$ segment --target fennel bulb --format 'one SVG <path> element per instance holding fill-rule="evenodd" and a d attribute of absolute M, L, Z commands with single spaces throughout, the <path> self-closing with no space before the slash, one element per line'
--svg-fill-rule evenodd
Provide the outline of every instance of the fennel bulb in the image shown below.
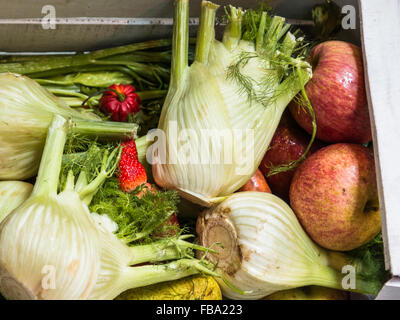
<path fill-rule="evenodd" d="M 59 193 L 57 191 L 64 147 L 68 131 L 73 124 L 60 116 L 56 115 L 49 128 L 36 182 L 30 197 L 3 220 L 0 226 L 0 293 L 8 299 L 113 299 L 127 289 L 148 285 L 164 281 L 173 280 L 202 272 L 213 274 L 203 262 L 190 257 L 189 252 L 192 248 L 203 249 L 183 240 L 185 236 L 138 246 L 128 247 L 110 231 L 114 227 L 101 218 L 94 218 L 95 213 L 90 213 L 87 205 L 103 181 L 113 173 L 118 164 L 121 148 L 116 148 L 110 153 L 106 150 L 97 177 L 88 182 L 85 175 L 80 175 L 76 181 L 71 170 L 69 174 L 63 190 Z M 165 264 L 130 267 L 145 262 L 156 262 L 174 260 Z"/>
<path fill-rule="evenodd" d="M 342 281 L 347 273 L 342 274 L 342 266 L 354 266 L 356 276 L 353 291 L 370 294 L 377 294 L 382 284 L 377 281 L 369 281 L 368 265 L 361 260 L 338 252 L 327 251 L 315 245 L 302 228 L 291 208 L 282 200 L 276 196 L 262 192 L 239 192 L 229 197 L 218 205 L 205 211 L 198 219 L 196 229 L 199 236 L 201 245 L 208 246 L 220 242 L 224 247 L 214 247 L 218 254 L 207 254 L 207 258 L 218 266 L 217 273 L 230 282 L 236 289 L 217 279 L 220 284 L 224 296 L 234 299 L 258 299 L 278 291 L 310 285 L 314 285 L 342 289 L 349 289 L 342 286 Z"/>
<path fill-rule="evenodd" d="M 83 134 L 93 135 L 104 138 L 122 139 L 135 137 L 138 125 L 125 123 L 107 122 L 99 120 L 93 120 L 92 116 L 77 111 L 71 108 L 64 102 L 56 97 L 33 80 L 25 76 L 11 73 L 1 73 L 0 79 L 0 179 L 9 180 L 23 180 L 34 176 L 37 172 L 45 140 L 47 129 L 54 115 L 58 114 L 65 117 L 70 117 L 74 119 L 74 131 Z"/>
<path fill-rule="evenodd" d="M 33 189 L 33 185 L 29 183 L 21 181 L 0 181 L 0 222 L 11 212 L 25 201 L 30 195 Z"/>
<path fill-rule="evenodd" d="M 169 189 L 177 189 L 183 197 L 202 205 L 209 206 L 240 188 L 254 173 L 267 149 L 285 108 L 300 90 L 304 91 L 304 85 L 311 77 L 311 66 L 298 53 L 297 47 L 302 41 L 288 31 L 289 27 L 281 17 L 269 17 L 266 12 L 243 11 L 234 7 L 230 8 L 229 20 L 222 42 L 214 40 L 214 23 L 216 10 L 218 6 L 207 1 L 202 2 L 199 32 L 197 38 L 195 59 L 192 65 L 188 67 L 188 0 L 175 0 L 175 7 L 171 73 L 170 87 L 163 108 L 158 127 L 163 133 L 166 143 L 165 149 L 154 143 L 152 153 L 153 175 L 157 184 Z"/>

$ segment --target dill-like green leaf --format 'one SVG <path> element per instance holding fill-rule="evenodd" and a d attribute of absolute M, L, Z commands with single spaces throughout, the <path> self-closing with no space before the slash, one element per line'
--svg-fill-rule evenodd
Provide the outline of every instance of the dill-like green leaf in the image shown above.
<path fill-rule="evenodd" d="M 83 172 L 85 173 L 88 183 L 95 179 L 98 173 L 103 161 L 104 152 L 107 151 L 111 152 L 111 150 L 117 147 L 117 143 L 111 143 L 103 144 L 96 141 L 92 141 L 78 135 L 71 135 L 67 141 L 64 151 L 62 166 L 60 174 L 59 189 L 63 190 L 70 170 L 76 178 Z"/>
<path fill-rule="evenodd" d="M 263 12 L 266 11 L 267 13 L 272 11 L 271 7 L 267 3 L 262 3 L 258 9 L 253 9 L 247 10 L 243 16 L 242 23 L 242 39 L 249 41 L 255 41 L 256 40 L 261 18 Z M 271 20 L 271 16 L 267 14 L 267 26 L 269 25 Z"/>
<path fill-rule="evenodd" d="M 131 193 L 127 193 L 120 190 L 119 181 L 115 176 L 107 178 L 92 199 L 89 206 L 90 211 L 100 214 L 105 214 L 115 222 L 118 226 L 118 230 L 116 234 L 120 239 L 128 244 L 135 244 L 140 240 L 141 243 L 152 240 L 157 238 L 157 234 L 166 237 L 171 237 L 186 231 L 176 226 L 165 224 L 171 215 L 178 212 L 177 206 L 179 201 L 179 195 L 174 191 L 160 191 L 154 190 L 147 192 L 143 190 L 144 186 L 140 186 L 135 189 Z M 80 140 L 80 136 L 71 136 L 70 144 L 65 150 L 60 177 L 60 191 L 64 188 L 70 170 L 78 180 L 81 173 L 84 171 L 88 184 L 97 176 L 103 161 L 104 153 L 109 152 L 117 146 L 114 144 L 103 144 L 99 142 L 89 142 L 85 140 Z M 81 152 L 70 153 L 70 151 L 79 151 Z M 141 193 L 140 197 L 137 196 Z"/>
<path fill-rule="evenodd" d="M 360 247 L 349 252 L 351 256 L 362 261 L 363 268 L 357 272 L 357 275 L 365 281 L 376 282 L 380 284 L 380 288 L 376 288 L 379 290 L 383 286 L 385 282 L 389 280 L 391 276 L 389 271 L 385 271 L 384 251 L 382 235 L 380 232 L 376 237 L 366 244 Z"/>
<path fill-rule="evenodd" d="M 251 77 L 244 75 L 240 70 L 247 65 L 250 59 L 256 58 L 257 56 L 256 54 L 248 52 L 243 52 L 239 54 L 239 55 L 236 61 L 228 67 L 227 72 L 227 79 L 233 79 L 239 83 L 239 89 L 241 94 L 247 94 L 248 98 L 252 100 L 256 97 L 256 93 L 253 86 L 253 80 Z"/>
<path fill-rule="evenodd" d="M 227 79 L 231 79 L 239 84 L 239 89 L 241 94 L 247 94 L 248 99 L 261 104 L 267 107 L 273 104 L 280 95 L 285 93 L 288 88 L 281 87 L 282 82 L 292 74 L 297 75 L 296 70 L 298 68 L 308 67 L 304 60 L 305 49 L 307 46 L 302 36 L 295 37 L 301 32 L 295 31 L 291 32 L 291 26 L 284 23 L 284 19 L 280 17 L 274 17 L 264 12 L 265 24 L 260 27 L 261 18 L 263 14 L 263 10 L 250 10 L 245 11 L 242 20 L 242 39 L 249 41 L 256 42 L 261 40 L 261 43 L 256 45 L 256 52 L 242 52 L 238 54 L 237 58 L 227 69 Z M 256 59 L 262 64 L 265 71 L 262 78 L 258 81 L 243 73 L 244 67 L 248 64 L 251 59 Z M 264 37 L 258 38 L 259 32 L 264 33 Z"/>
<path fill-rule="evenodd" d="M 164 230 L 158 229 L 172 214 L 177 212 L 177 205 L 179 201 L 179 195 L 174 191 L 163 191 L 145 192 L 139 197 L 137 196 L 139 192 L 143 191 L 141 186 L 130 193 L 122 192 L 119 187 L 119 182 L 117 178 L 113 177 L 108 179 L 96 194 L 93 199 L 89 207 L 91 211 L 100 214 L 106 214 L 117 224 L 119 228 L 116 234 L 121 240 L 128 244 L 133 244 L 137 241 L 151 240 L 151 235 L 157 228 L 157 233 L 164 233 L 168 234 L 166 228 L 175 228 L 172 226 L 164 226 Z"/>

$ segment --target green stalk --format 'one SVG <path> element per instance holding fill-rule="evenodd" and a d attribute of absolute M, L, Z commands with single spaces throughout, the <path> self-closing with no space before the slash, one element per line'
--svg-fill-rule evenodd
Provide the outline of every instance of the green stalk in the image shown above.
<path fill-rule="evenodd" d="M 198 31 L 197 38 L 195 57 L 195 61 L 205 64 L 208 62 L 208 57 L 211 45 L 215 38 L 215 28 L 214 30 L 216 10 L 220 7 L 212 2 L 202 0 L 201 7 L 200 23 Z"/>
<path fill-rule="evenodd" d="M 101 139 L 118 139 L 122 140 L 135 138 L 138 130 L 138 125 L 133 123 L 128 123 L 108 121 L 104 121 L 73 119 L 73 123 L 72 132 L 77 133 L 84 135 L 93 136 L 97 137 Z"/>
<path fill-rule="evenodd" d="M 81 107 L 83 102 L 89 97 L 84 94 L 75 92 L 74 90 L 67 90 L 57 89 L 55 90 L 46 86 L 45 86 L 49 91 L 56 95 L 60 99 L 67 103 L 71 107 Z M 142 101 L 151 100 L 165 97 L 167 93 L 167 90 L 148 90 L 144 91 L 136 92 Z M 97 104 L 99 99 L 100 99 L 101 95 L 97 95 L 90 98 L 90 100 Z"/>
<path fill-rule="evenodd" d="M 169 78 L 169 71 L 161 66 L 157 66 L 149 64 L 138 63 L 130 61 L 106 61 L 101 60 L 97 61 L 94 61 L 90 64 L 97 65 L 111 66 L 118 65 L 124 65 L 132 70 L 138 74 L 151 80 L 153 80 L 157 73 L 158 73 L 165 78 Z"/>
<path fill-rule="evenodd" d="M 284 55 L 289 56 L 293 53 L 293 51 L 297 44 L 296 39 L 291 32 L 287 32 L 282 42 L 281 51 Z"/>
<path fill-rule="evenodd" d="M 88 184 L 86 186 L 80 187 L 78 193 L 81 199 L 88 205 L 89 205 L 93 197 L 100 187 L 104 182 L 107 178 L 111 177 L 115 170 L 119 162 L 120 157 L 122 152 L 122 147 L 117 147 L 112 151 L 110 155 L 108 154 L 108 150 L 105 151 L 103 157 L 101 168 L 95 179 L 94 179 Z"/>
<path fill-rule="evenodd" d="M 222 41 L 225 47 L 230 51 L 236 48 L 238 44 L 241 39 L 242 33 L 242 20 L 243 12 L 241 8 L 236 8 L 230 5 L 229 7 L 230 11 L 229 16 L 229 22 L 225 28 Z"/>
<path fill-rule="evenodd" d="M 93 65 L 89 64 L 89 65 L 74 67 L 73 66 L 61 68 L 46 70 L 47 71 L 36 72 L 28 74 L 30 78 L 34 79 L 41 78 L 47 78 L 56 76 L 63 75 L 70 73 L 83 72 L 110 71 L 119 71 L 128 75 L 136 79 L 137 74 L 132 71 L 128 68 L 124 66 L 118 65 Z"/>
<path fill-rule="evenodd" d="M 138 158 L 139 162 L 144 163 L 146 163 L 146 153 L 147 149 L 152 143 L 152 141 L 147 141 L 146 136 L 142 136 L 142 137 L 135 139 L 136 146 L 138 154 Z M 76 153 L 64 154 L 63 157 L 62 161 L 64 165 L 70 162 L 80 162 L 84 160 L 78 160 L 80 159 L 84 159 L 86 156 L 86 152 L 78 152 Z"/>
<path fill-rule="evenodd" d="M 349 255 L 341 252 L 327 251 L 320 249 L 320 251 L 323 255 L 322 256 L 325 261 L 326 265 L 335 270 L 339 273 L 340 281 L 339 279 L 340 286 L 338 286 L 338 289 L 343 289 L 341 283 L 343 278 L 347 274 L 342 274 L 342 270 L 344 266 L 350 266 L 354 267 L 356 274 L 356 286 L 354 289 L 350 289 L 350 291 L 355 292 L 366 294 L 371 294 L 376 295 L 381 288 L 382 284 L 379 280 L 375 279 L 369 279 L 366 282 L 363 278 L 363 274 L 364 264 L 362 260 L 356 259 Z"/>
<path fill-rule="evenodd" d="M 264 37 L 266 26 L 267 13 L 266 12 L 262 12 L 260 23 L 257 34 L 256 41 L 256 50 L 257 52 L 261 52 L 262 49 L 264 44 Z"/>
<path fill-rule="evenodd" d="M 129 265 L 135 265 L 147 262 L 153 263 L 184 258 L 187 257 L 187 249 L 195 249 L 204 251 L 208 249 L 183 240 L 183 239 L 188 237 L 182 236 L 183 237 L 172 239 L 165 239 L 154 242 L 150 244 L 131 247 L 130 248 L 132 256 Z M 207 250 L 210 252 L 215 253 L 215 250 Z"/>
<path fill-rule="evenodd" d="M 132 53 L 125 53 L 106 57 L 100 59 L 109 60 L 118 59 L 122 58 L 126 60 L 137 62 L 151 62 L 158 63 L 162 62 L 169 63 L 171 59 L 171 53 L 169 49 L 165 51 L 154 52 L 148 51 L 135 51 Z M 75 54 L 57 54 L 51 55 L 45 54 L 47 55 L 9 55 L 0 57 L 0 63 L 16 63 L 30 61 L 39 61 L 43 62 L 43 60 L 52 59 L 56 57 L 72 57 L 77 55 Z"/>
<path fill-rule="evenodd" d="M 312 74 L 305 69 L 307 68 L 300 68 L 300 67 L 295 69 L 298 70 L 289 75 L 279 86 L 276 91 L 280 93 L 276 98 L 275 104 L 280 107 L 281 105 L 282 113 L 291 100 L 303 89 L 305 85 L 311 78 Z M 300 81 L 299 76 L 302 76 Z"/>
<path fill-rule="evenodd" d="M 150 90 L 146 91 L 136 92 L 142 101 L 145 100 L 149 100 L 161 98 L 165 97 L 167 93 L 167 90 Z"/>
<path fill-rule="evenodd" d="M 68 105 L 71 107 L 80 107 L 82 106 L 82 102 L 87 99 L 85 99 L 76 97 L 64 96 L 58 96 L 59 99 L 63 101 Z"/>
<path fill-rule="evenodd" d="M 291 32 L 287 32 L 281 44 L 279 49 L 280 51 L 280 56 L 284 57 L 284 59 L 291 59 L 291 56 L 297 44 L 296 39 Z M 286 65 L 281 66 L 277 66 L 279 81 L 281 81 L 285 75 L 285 70 L 286 70 L 288 66 Z"/>
<path fill-rule="evenodd" d="M 129 65 L 97 65 L 93 64 L 91 65 L 87 65 L 80 67 L 65 67 L 67 68 L 54 69 L 46 71 L 29 74 L 29 78 L 30 77 L 36 80 L 38 78 L 46 78 L 63 75 L 70 73 L 83 72 L 94 72 L 101 71 L 99 72 L 109 71 L 111 72 L 118 71 L 127 75 L 134 79 L 138 82 L 143 82 L 151 86 L 153 86 L 157 83 L 161 82 L 160 78 L 154 70 L 146 73 L 148 77 L 152 73 L 152 79 L 153 83 L 145 79 L 135 71 L 139 70 L 134 68 Z M 162 72 L 163 79 L 167 77 L 164 71 Z M 140 73 L 143 75 L 144 69 Z"/>
<path fill-rule="evenodd" d="M 63 56 L 64 57 L 71 56 L 71 54 L 55 54 L 49 55 L 46 54 L 42 55 L 9 55 L 1 56 L 0 61 L 0 63 L 16 63 L 28 61 L 43 61 L 43 59 L 44 59 Z"/>
<path fill-rule="evenodd" d="M 290 24 L 284 24 L 278 36 L 278 41 L 288 32 L 291 26 Z"/>
<path fill-rule="evenodd" d="M 74 84 L 74 82 L 73 81 L 57 80 L 43 79 L 37 78 L 39 79 L 33 79 L 37 82 L 43 86 L 49 85 L 50 86 L 54 85 L 59 86 L 67 87 L 68 86 L 73 86 Z"/>
<path fill-rule="evenodd" d="M 277 44 L 281 36 L 281 31 L 284 24 L 285 19 L 283 17 L 275 16 L 274 15 L 271 22 L 267 32 L 265 36 L 264 44 L 264 48 L 267 53 L 273 56 L 274 55 L 276 50 Z"/>
<path fill-rule="evenodd" d="M 145 136 L 143 136 L 136 139 L 135 140 L 137 150 L 138 154 L 138 158 L 139 162 L 143 164 L 147 163 L 146 159 L 146 155 L 147 149 L 152 143 L 152 141 L 147 141 L 147 137 Z"/>
<path fill-rule="evenodd" d="M 79 194 L 80 191 L 88 185 L 88 183 L 87 176 L 85 171 L 81 171 L 79 174 L 78 178 L 73 189 Z M 73 173 L 71 170 L 68 174 L 71 172 L 73 175 Z M 73 178 L 75 179 L 74 175 Z"/>
<path fill-rule="evenodd" d="M 103 58 L 115 55 L 161 47 L 169 46 L 172 42 L 168 39 L 163 39 L 161 40 L 155 40 L 139 43 L 93 51 L 89 53 L 69 56 L 58 56 L 46 57 L 45 59 L 36 61 L 24 61 L 17 63 L 12 63 L 0 64 L 0 73 L 5 72 L 10 72 L 22 74 L 30 74 L 47 71 L 55 69 L 71 67 L 77 67 L 90 64 L 94 60 Z"/>
<path fill-rule="evenodd" d="M 138 267 L 131 267 L 124 269 L 121 284 L 123 284 L 125 290 L 146 286 L 157 283 L 175 280 L 203 272 L 217 277 L 217 275 L 202 265 L 199 260 L 191 259 L 182 259 L 180 260 L 174 261 L 167 264 L 142 266 Z"/>
<path fill-rule="evenodd" d="M 173 29 L 172 50 L 171 73 L 170 86 L 176 88 L 181 81 L 185 71 L 188 67 L 188 51 L 189 29 L 189 9 L 188 0 L 175 0 L 174 7 L 174 24 Z"/>
<path fill-rule="evenodd" d="M 84 101 L 87 97 L 86 95 L 79 92 L 72 90 L 74 89 L 63 88 L 51 86 L 44 86 L 46 89 L 55 95 L 60 96 L 58 95 L 65 96 L 74 97 L 83 99 Z"/>
<path fill-rule="evenodd" d="M 32 194 L 33 197 L 40 196 L 57 195 L 57 190 L 60 170 L 61 170 L 62 157 L 68 131 L 69 124 L 66 119 L 58 115 L 55 115 L 51 124 L 48 129 L 48 131 L 44 149 L 42 156 L 38 173 Z"/>
<path fill-rule="evenodd" d="M 341 274 L 337 271 L 325 265 L 314 265 L 310 272 L 311 276 L 304 279 L 299 279 L 302 283 L 310 285 L 315 285 L 332 288 L 337 289 L 343 289 L 341 285 L 341 278 L 342 280 Z"/>
<path fill-rule="evenodd" d="M 153 52 L 139 51 L 132 53 L 117 55 L 109 57 L 103 58 L 102 57 L 101 61 L 125 61 L 143 63 L 165 63 L 169 64 L 171 60 L 171 54 L 170 50 L 166 51 L 158 52 Z"/>

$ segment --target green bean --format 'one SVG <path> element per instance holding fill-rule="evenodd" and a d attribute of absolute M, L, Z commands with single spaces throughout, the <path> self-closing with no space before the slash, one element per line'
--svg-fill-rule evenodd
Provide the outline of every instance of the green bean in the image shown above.
<path fill-rule="evenodd" d="M 133 81 L 132 77 L 121 72 L 117 71 L 98 71 L 94 72 L 83 72 L 71 73 L 57 76 L 45 79 L 39 78 L 34 79 L 40 84 L 45 85 L 62 85 L 62 86 L 78 84 L 91 87 L 107 87 L 113 84 L 118 84 L 123 83 L 125 84 L 134 82 Z"/>
<path fill-rule="evenodd" d="M 0 64 L 0 72 L 11 72 L 30 75 L 55 69 L 71 68 L 78 67 L 90 64 L 95 60 L 119 54 L 127 53 L 160 47 L 171 46 L 171 39 L 162 39 L 160 40 L 155 40 L 139 43 L 93 51 L 89 53 L 84 53 L 68 56 L 57 56 L 47 57 L 42 60 L 32 61 L 23 61 L 16 63 L 10 63 Z"/>
<path fill-rule="evenodd" d="M 66 103 L 71 107 L 81 107 L 84 100 L 84 99 L 76 97 L 64 96 L 57 97 Z"/>
<path fill-rule="evenodd" d="M 143 51 L 139 51 L 131 53 L 112 56 L 100 59 L 102 61 L 125 61 L 143 63 L 161 63 L 170 64 L 171 58 L 171 50 L 159 52 Z"/>
<path fill-rule="evenodd" d="M 143 91 L 137 92 L 137 93 L 141 99 L 142 100 L 151 100 L 165 97 L 167 90 L 146 90 L 148 91 Z"/>
<path fill-rule="evenodd" d="M 72 88 L 68 88 L 57 86 L 43 86 L 52 93 L 58 96 L 60 95 L 63 96 L 67 96 L 78 97 L 84 99 L 88 98 L 87 97 L 86 95 L 81 93 L 78 87 L 78 90 L 76 90 Z"/>

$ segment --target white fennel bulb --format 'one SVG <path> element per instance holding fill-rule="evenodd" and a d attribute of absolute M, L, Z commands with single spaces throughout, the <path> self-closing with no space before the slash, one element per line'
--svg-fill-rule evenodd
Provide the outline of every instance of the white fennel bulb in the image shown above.
<path fill-rule="evenodd" d="M 291 208 L 281 199 L 271 194 L 262 192 L 238 192 L 228 198 L 215 207 L 206 210 L 198 219 L 196 228 L 200 239 L 200 244 L 206 246 L 212 246 L 219 254 L 207 253 L 207 258 L 218 266 L 217 272 L 232 285 L 228 285 L 223 281 L 219 280 L 223 295 L 232 299 L 259 299 L 275 292 L 292 288 L 313 285 L 342 289 L 342 281 L 346 274 L 342 274 L 342 267 L 346 265 L 354 266 L 356 273 L 356 285 L 353 291 L 371 294 L 376 294 L 381 284 L 376 281 L 366 281 L 365 276 L 368 272 L 363 261 L 341 253 L 328 251 L 321 248 L 314 243 L 303 230 Z M 224 245 L 219 247 L 216 243 Z"/>
<path fill-rule="evenodd" d="M 82 214 L 88 210 L 83 204 L 76 193 L 67 192 L 61 194 L 42 197 L 42 201 L 35 197 L 25 203 L 14 213 L 10 215 L 1 228 L 0 247 L 0 290 L 6 298 L 15 299 L 85 299 L 94 287 L 100 267 L 100 252 L 101 246 L 98 231 L 91 223 L 89 212 Z M 20 239 L 15 239 L 17 229 L 21 232 Z M 46 282 L 46 272 L 50 276 L 55 276 Z M 32 232 L 33 229 L 38 231 Z"/>
<path fill-rule="evenodd" d="M 119 139 L 136 137 L 137 124 L 131 124 L 93 120 L 93 117 L 70 108 L 66 103 L 52 94 L 33 80 L 25 76 L 11 73 L 0 73 L 0 79 L 0 179 L 9 180 L 23 180 L 34 176 L 37 172 L 46 136 L 47 129 L 55 113 L 65 117 L 72 117 L 75 121 L 73 130 L 78 133 L 92 135 L 99 137 Z"/>
<path fill-rule="evenodd" d="M 187 50 L 188 42 L 188 0 L 175 0 L 175 7 L 173 46 L 173 56 L 171 68 L 171 82 L 158 126 L 165 134 L 166 148 L 162 149 L 157 144 L 153 145 L 153 174 L 157 184 L 170 189 L 177 189 L 183 197 L 202 205 L 209 206 L 240 188 L 254 173 L 267 149 L 285 108 L 311 77 L 311 66 L 300 56 L 296 56 L 296 47 L 301 41 L 288 31 L 289 27 L 281 17 L 270 17 L 265 13 L 251 11 L 243 13 L 241 9 L 230 8 L 229 20 L 222 42 L 214 39 L 214 27 L 215 13 L 218 6 L 207 1 L 202 2 L 200 25 L 197 38 L 195 59 L 192 65 L 188 66 Z M 249 23 L 249 15 L 254 15 L 259 21 L 254 26 Z M 250 28 L 255 28 L 253 36 L 249 36 Z"/>
<path fill-rule="evenodd" d="M 19 181 L 0 181 L 0 222 L 11 212 L 25 201 L 30 195 L 33 189 L 33 185 L 27 182 Z"/>
<path fill-rule="evenodd" d="M 189 250 L 200 247 L 185 241 L 183 237 L 177 237 L 168 241 L 157 241 L 149 244 L 130 247 L 118 239 L 107 226 L 113 227 L 103 218 L 94 216 L 88 209 L 88 203 L 103 181 L 112 174 L 117 166 L 122 149 L 118 147 L 111 152 L 105 151 L 102 157 L 102 162 L 97 175 L 92 181 L 87 181 L 81 174 L 76 181 L 73 171 L 69 171 L 63 191 L 57 192 L 63 152 L 67 134 L 73 123 L 56 114 L 49 128 L 36 182 L 29 198 L 9 214 L 0 225 L 0 292 L 6 299 L 112 299 L 128 289 L 176 279 L 198 273 L 202 271 L 212 274 L 203 262 L 189 257 Z M 157 265 L 134 266 L 146 262 L 169 261 L 173 262 Z"/>

